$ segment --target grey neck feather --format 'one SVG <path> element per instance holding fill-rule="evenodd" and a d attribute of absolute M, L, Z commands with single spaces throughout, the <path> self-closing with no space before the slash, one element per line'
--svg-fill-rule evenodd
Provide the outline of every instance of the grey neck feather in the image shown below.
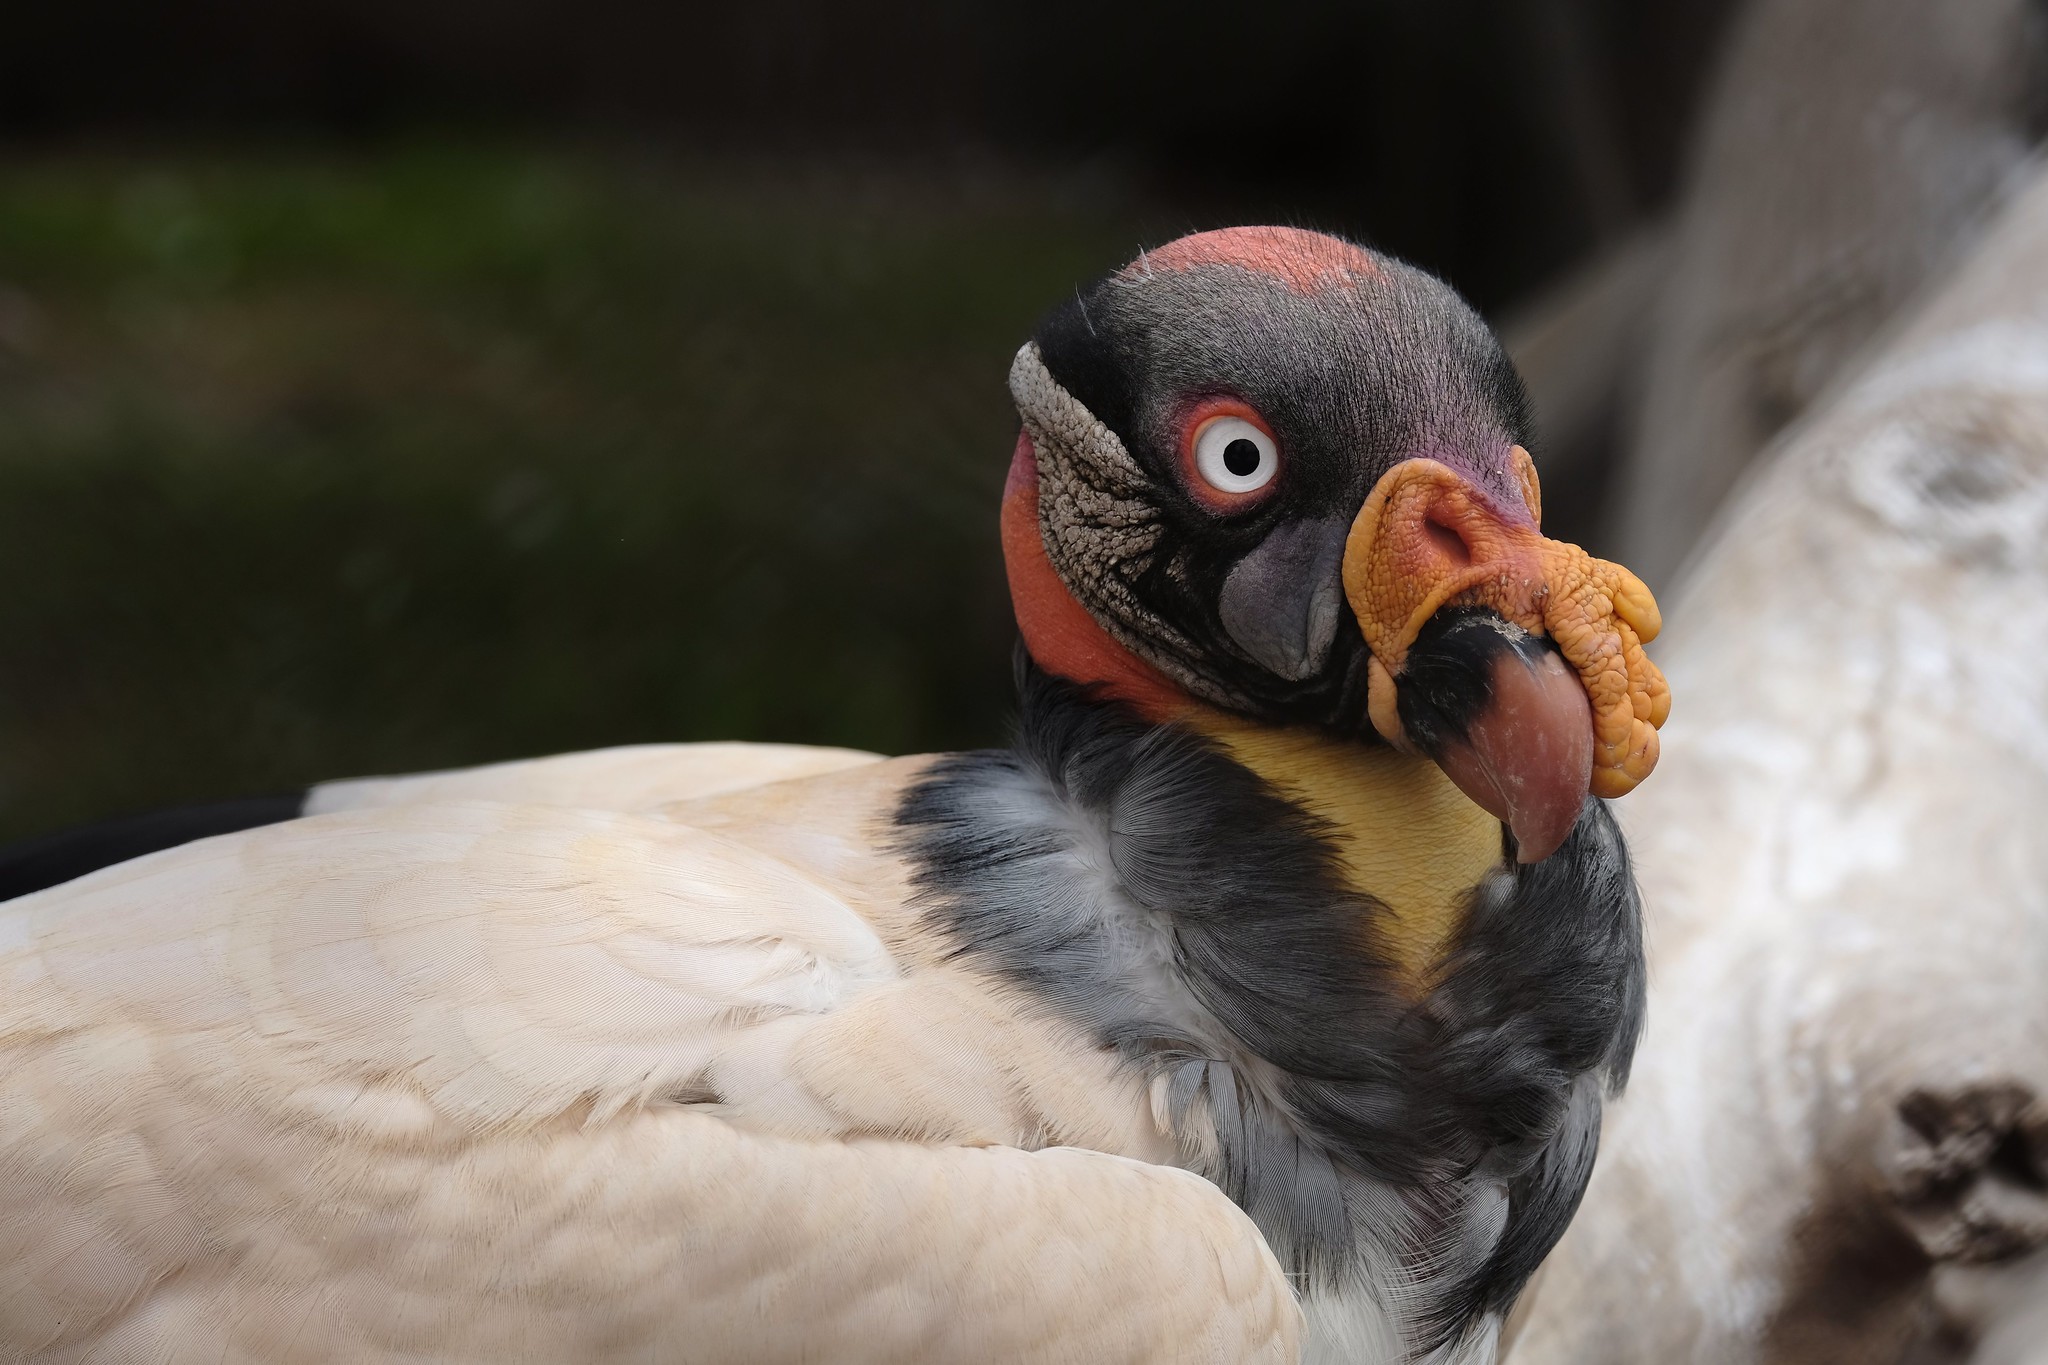
<path fill-rule="evenodd" d="M 1640 938 L 1633 884 L 1606 812 L 1594 802 L 1564 853 L 1538 866 L 1496 874 L 1479 892 L 1468 922 L 1477 926 L 1424 1002 L 1408 1002 L 1360 942 L 1377 904 L 1346 890 L 1326 830 L 1202 739 L 1174 728 L 1150 728 L 1063 683 L 1029 675 L 1019 749 L 943 760 L 898 811 L 923 913 L 958 950 L 1119 1052 L 1144 1075 L 1186 1165 L 1210 1178 L 1246 1209 L 1343 1338 L 1382 1337 L 1367 1360 L 1451 1359 L 1486 1335 L 1565 1224 L 1589 1171 L 1604 1072 L 1619 1071 L 1632 1047 L 1640 1001 Z"/>

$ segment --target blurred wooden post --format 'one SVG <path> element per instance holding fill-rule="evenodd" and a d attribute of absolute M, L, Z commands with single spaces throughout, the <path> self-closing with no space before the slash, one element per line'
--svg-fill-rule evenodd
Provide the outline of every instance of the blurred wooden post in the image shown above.
<path fill-rule="evenodd" d="M 1617 487 L 1583 493 L 1606 512 L 1591 541 L 1664 591 L 1701 531 L 1755 454 L 1845 375 L 1895 313 L 1954 263 L 2023 165 L 2043 129 L 2048 60 L 2041 9 L 2031 0 L 1751 0 L 1734 25 L 1689 151 L 1687 180 L 1648 271 L 1643 241 L 1619 251 L 1544 309 L 1511 322 L 1508 340 L 1532 383 L 1549 466 L 1568 478 L 1619 450 Z"/>
<path fill-rule="evenodd" d="M 2017 1362 L 2013 1314 L 2041 1311 L 2048 1275 L 2021 1258 L 2048 1242 L 2048 175 L 2002 214 L 1977 252 L 1844 390 L 1791 434 L 1724 512 L 1656 650 L 1676 699 L 1658 774 L 1618 807 L 1636 853 L 1652 919 L 1652 1020 L 1631 1091 L 1610 1118 L 1599 1167 L 1579 1217 L 1540 1279 L 1513 1365 L 1966 1360 Z"/>

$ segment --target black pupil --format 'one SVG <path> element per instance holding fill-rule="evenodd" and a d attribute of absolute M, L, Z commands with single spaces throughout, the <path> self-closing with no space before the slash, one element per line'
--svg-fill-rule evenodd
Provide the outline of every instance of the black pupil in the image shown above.
<path fill-rule="evenodd" d="M 1232 475 L 1245 478 L 1257 470 L 1261 461 L 1261 453 L 1257 445 L 1248 438 L 1240 437 L 1229 442 L 1222 453 L 1225 466 Z"/>

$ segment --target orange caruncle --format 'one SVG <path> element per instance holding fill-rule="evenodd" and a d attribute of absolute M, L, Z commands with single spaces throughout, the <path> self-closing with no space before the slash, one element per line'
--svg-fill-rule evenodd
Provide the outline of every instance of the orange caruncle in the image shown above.
<path fill-rule="evenodd" d="M 1394 688 L 1409 649 L 1426 621 L 1443 606 L 1484 605 L 1525 630 L 1550 637 L 1581 678 L 1592 707 L 1595 747 L 1590 791 L 1601 798 L 1624 795 L 1652 771 L 1658 758 L 1657 733 L 1669 712 L 1669 687 L 1642 648 L 1661 628 L 1658 610 L 1649 589 L 1624 566 L 1595 558 L 1577 546 L 1547 539 L 1537 530 L 1538 485 L 1528 454 L 1517 446 L 1511 454 L 1527 507 L 1502 507 L 1445 464 L 1429 459 L 1408 459 L 1381 477 L 1352 525 L 1343 562 L 1344 589 L 1372 653 L 1368 707 L 1376 729 L 1396 743 L 1405 743 L 1394 708 Z"/>

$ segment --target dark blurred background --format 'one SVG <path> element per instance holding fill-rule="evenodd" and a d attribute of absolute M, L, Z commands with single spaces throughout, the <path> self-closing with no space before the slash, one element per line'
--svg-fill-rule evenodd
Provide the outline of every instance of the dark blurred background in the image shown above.
<path fill-rule="evenodd" d="M 1002 381 L 1035 316 L 1077 284 L 1182 231 L 1256 219 L 1337 229 L 1438 271 L 1496 315 L 1657 212 L 1678 182 L 1683 141 L 1729 8 L 1722 0 L 1416 0 L 1258 7 L 775 3 L 714 8 L 639 0 L 204 0 L 180 6 L 43 5 L 11 13 L 0 63 L 0 838 L 168 802 L 295 787 L 310 781 L 653 739 L 762 738 L 906 751 L 993 741 L 1010 706 L 1008 621 L 993 520 L 1015 426 Z M 1590 533 L 1589 489 L 1547 488 L 1547 520 L 1566 535 Z"/>

